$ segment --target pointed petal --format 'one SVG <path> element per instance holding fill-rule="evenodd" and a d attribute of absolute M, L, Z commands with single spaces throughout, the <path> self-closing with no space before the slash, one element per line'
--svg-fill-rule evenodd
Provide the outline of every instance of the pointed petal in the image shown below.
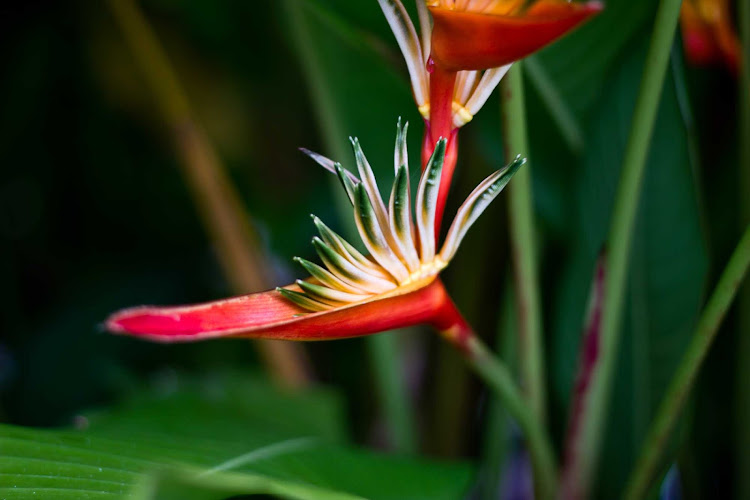
<path fill-rule="evenodd" d="M 493 68 L 485 71 L 482 77 L 473 92 L 464 106 L 470 115 L 476 115 L 486 102 L 488 98 L 511 67 L 510 64 L 497 68 Z M 456 126 L 462 126 L 462 124 Z"/>
<path fill-rule="evenodd" d="M 393 251 L 382 231 L 371 201 L 363 186 L 359 185 L 355 189 L 355 220 L 363 242 L 374 259 L 399 282 L 406 280 L 410 273 Z"/>
<path fill-rule="evenodd" d="M 354 176 L 349 171 L 344 169 L 341 164 L 335 162 L 334 167 L 335 171 L 350 201 L 350 203 L 354 204 L 354 187 L 360 182 L 354 183 L 349 175 Z"/>
<path fill-rule="evenodd" d="M 320 219 L 313 215 L 312 218 L 320 234 L 323 241 L 335 252 L 359 269 L 362 273 L 389 281 L 392 279 L 380 266 L 361 254 L 357 249 L 350 244 L 343 238 L 325 225 Z"/>
<path fill-rule="evenodd" d="M 328 171 L 335 174 L 338 174 L 336 166 L 340 164 L 320 154 L 304 148 L 299 148 L 299 150 L 311 158 Z M 347 170 L 343 169 L 350 182 L 355 185 L 361 183 L 358 177 Z"/>
<path fill-rule="evenodd" d="M 456 81 L 454 94 L 454 100 L 465 106 L 473 91 L 479 71 L 459 71 Z"/>
<path fill-rule="evenodd" d="M 242 337 L 296 340 L 324 340 L 360 336 L 387 330 L 436 321 L 449 299 L 439 278 L 374 297 L 367 301 L 319 312 L 309 313 L 284 297 L 301 295 L 298 286 L 284 287 L 285 292 L 271 291 L 196 305 L 175 307 L 137 307 L 118 312 L 106 319 L 106 327 L 110 332 L 130 335 L 158 342 L 187 342 L 222 337 Z"/>
<path fill-rule="evenodd" d="M 418 106 L 424 105 L 427 101 L 428 90 L 427 75 L 421 47 L 413 24 L 405 8 L 400 0 L 377 0 L 392 30 L 406 62 L 414 95 Z"/>
<path fill-rule="evenodd" d="M 539 0 L 524 13 L 517 15 L 498 15 L 455 11 L 439 7 L 429 7 L 433 16 L 432 56 L 435 62 L 447 70 L 475 70 L 499 67 L 523 58 L 551 43 L 601 11 L 604 7 L 597 0 L 583 3 L 560 0 Z"/>
<path fill-rule="evenodd" d="M 408 121 L 401 127 L 401 118 L 399 117 L 397 124 L 397 134 L 394 152 L 394 172 L 398 174 L 399 167 L 403 165 L 408 166 L 407 134 L 408 128 Z"/>
<path fill-rule="evenodd" d="M 467 231 L 482 213 L 498 195 L 508 183 L 512 177 L 527 160 L 518 156 L 510 165 L 494 173 L 484 180 L 469 196 L 459 209 L 446 237 L 443 247 L 440 253 L 440 258 L 447 264 L 453 257 Z"/>
<path fill-rule="evenodd" d="M 397 171 L 391 195 L 389 207 L 390 221 L 392 231 L 394 235 L 401 254 L 403 255 L 410 273 L 412 273 L 419 269 L 420 265 L 419 257 L 414 242 L 411 209 L 411 203 L 410 186 L 408 168 L 406 164 L 402 164 Z"/>
<path fill-rule="evenodd" d="M 288 300 L 301 307 L 303 310 L 317 312 L 328 310 L 332 307 L 327 304 L 319 302 L 309 297 L 303 293 L 288 289 L 277 287 L 276 290 L 278 292 Z"/>
<path fill-rule="evenodd" d="M 301 280 L 297 280 L 296 283 L 307 295 L 316 300 L 323 303 L 327 303 L 336 306 L 342 303 L 349 303 L 358 302 L 372 297 L 372 294 L 353 294 L 315 284 Z"/>
<path fill-rule="evenodd" d="M 362 289 L 351 285 L 340 279 L 322 267 L 314 263 L 298 257 L 295 257 L 293 260 L 298 263 L 314 278 L 324 285 L 333 288 L 356 294 L 362 294 L 366 292 Z"/>
<path fill-rule="evenodd" d="M 363 152 L 360 144 L 357 138 L 350 138 L 356 160 L 358 170 L 362 179 L 362 185 L 369 199 L 376 222 L 387 246 L 395 252 L 398 259 L 402 257 L 398 252 L 396 245 L 395 238 L 391 231 L 389 223 L 389 218 L 383 201 L 372 169 Z"/>
<path fill-rule="evenodd" d="M 419 22 L 423 61 L 427 61 L 430 55 L 431 38 L 432 30 L 432 24 L 431 17 L 427 8 L 426 2 L 423 0 L 415 0 L 417 8 Z"/>
<path fill-rule="evenodd" d="M 366 273 L 354 265 L 337 253 L 317 237 L 313 239 L 313 244 L 318 254 L 325 265 L 333 275 L 350 285 L 371 293 L 382 293 L 397 287 L 395 283 L 375 277 Z"/>
<path fill-rule="evenodd" d="M 423 263 L 431 262 L 435 254 L 435 215 L 446 148 L 446 138 L 441 138 L 437 143 L 421 177 L 415 206 L 417 226 L 421 249 L 420 258 Z"/>

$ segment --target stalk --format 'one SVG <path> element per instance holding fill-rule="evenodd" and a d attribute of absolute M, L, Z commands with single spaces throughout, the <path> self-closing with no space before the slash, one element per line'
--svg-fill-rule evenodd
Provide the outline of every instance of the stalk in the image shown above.
<path fill-rule="evenodd" d="M 627 284 L 627 269 L 640 192 L 641 183 L 669 58 L 670 51 L 681 6 L 681 0 L 661 0 L 658 9 L 654 29 L 632 122 L 615 203 L 610 231 L 607 241 L 608 265 L 602 314 L 601 347 L 600 361 L 594 369 L 587 404 L 584 404 L 580 440 L 573 444 L 576 457 L 569 471 L 573 475 L 564 482 L 577 484 L 582 497 L 586 498 L 595 474 L 605 428 L 610 394 L 617 356 L 624 296 Z"/>
<path fill-rule="evenodd" d="M 643 498 L 659 470 L 660 462 L 672 431 L 698 375 L 701 366 L 715 338 L 721 323 L 734 298 L 750 264 L 750 227 L 749 225 L 733 254 L 702 314 L 690 343 L 679 365 L 650 429 L 638 460 L 632 473 L 624 496 L 624 500 L 635 500 Z"/>
<path fill-rule="evenodd" d="M 444 339 L 453 344 L 473 369 L 496 395 L 521 429 L 526 440 L 534 469 L 535 495 L 537 499 L 545 500 L 554 498 L 557 488 L 557 473 L 553 449 L 541 421 L 524 398 L 514 381 L 510 371 L 482 342 L 451 302 L 449 302 L 444 313 L 450 320 L 442 322 L 441 326 L 450 325 L 439 329 Z"/>
<path fill-rule="evenodd" d="M 203 223 L 218 251 L 220 264 L 232 289 L 239 294 L 255 292 L 269 287 L 271 281 L 251 223 L 246 216 L 239 197 L 228 178 L 219 158 L 203 130 L 194 118 L 187 97 L 156 36 L 144 15 L 133 0 L 109 0 L 109 6 L 153 94 L 159 111 L 169 130 L 187 182 Z M 258 340 L 254 343 L 273 378 L 285 387 L 300 388 L 308 385 L 307 360 L 301 347 L 290 343 Z"/>
<path fill-rule="evenodd" d="M 737 413 L 736 417 L 737 443 L 736 471 L 738 480 L 737 498 L 750 498 L 750 475 L 746 473 L 750 468 L 750 429 L 747 424 L 750 417 L 750 334 L 750 286 L 746 284 L 740 290 L 739 305 L 739 327 L 737 375 Z M 740 150 L 739 179 L 741 211 L 741 225 L 750 224 L 750 2 L 740 1 L 738 5 L 739 25 L 742 42 L 742 57 L 738 96 L 740 118 L 739 137 Z"/>
<path fill-rule="evenodd" d="M 513 182 L 508 186 L 510 230 L 518 313 L 520 357 L 520 370 L 527 398 L 533 410 L 542 422 L 545 420 L 546 404 L 545 372 L 543 360 L 543 348 L 540 292 L 538 286 L 537 252 L 533 214 L 531 172 L 528 165 L 515 175 Z M 503 102 L 504 132 L 506 160 L 509 161 L 519 154 L 527 158 L 529 153 L 523 84 L 522 63 L 515 63 L 502 81 L 501 94 Z"/>
<path fill-rule="evenodd" d="M 416 428 L 400 361 L 402 359 L 397 336 L 393 334 L 368 335 L 365 340 L 367 351 L 373 367 L 376 388 L 394 448 L 401 453 L 412 453 L 416 451 Z M 303 10 L 305 3 L 298 0 L 285 0 L 284 5 L 302 68 L 308 80 L 312 102 L 328 149 L 332 152 L 331 158 L 347 158 L 350 150 L 345 143 L 346 133 L 340 118 L 335 112 L 335 100 L 325 79 L 332 77 L 322 70 L 321 56 L 314 50 L 308 17 Z M 356 228 L 351 218 L 351 207 L 337 180 L 332 180 L 335 201 L 342 222 L 346 224 L 344 234 L 357 235 Z"/>

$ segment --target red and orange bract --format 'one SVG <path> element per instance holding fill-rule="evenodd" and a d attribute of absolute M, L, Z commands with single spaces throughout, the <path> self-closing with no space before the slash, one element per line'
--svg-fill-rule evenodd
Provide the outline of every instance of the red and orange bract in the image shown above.
<path fill-rule="evenodd" d="M 117 312 L 106 321 L 106 327 L 110 331 L 158 342 L 191 342 L 219 337 L 252 338 L 263 338 L 306 341 L 339 339 L 360 336 L 418 324 L 429 324 L 439 331 L 463 330 L 465 322 L 448 295 L 440 279 L 436 278 L 427 285 L 402 293 L 377 297 L 373 300 L 312 314 L 289 301 L 276 290 L 189 306 L 165 307 L 141 306 Z M 289 289 L 298 289 L 293 285 Z"/>
<path fill-rule="evenodd" d="M 603 9 L 601 2 L 574 3 L 561 0 L 539 0 L 520 13 L 508 14 L 479 13 L 468 11 L 459 11 L 437 6 L 429 8 L 434 20 L 431 55 L 435 63 L 446 70 L 454 71 L 483 69 L 497 67 L 516 61 L 546 46 L 578 26 Z"/>

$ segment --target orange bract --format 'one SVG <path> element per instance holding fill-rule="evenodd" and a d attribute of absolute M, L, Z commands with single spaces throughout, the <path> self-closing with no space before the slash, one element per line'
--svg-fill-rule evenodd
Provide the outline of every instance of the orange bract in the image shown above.
<path fill-rule="evenodd" d="M 732 23 L 730 6 L 728 0 L 685 0 L 682 5 L 680 17 L 683 42 L 687 58 L 694 65 L 705 65 L 715 63 L 724 63 L 737 75 L 741 62 L 741 45 Z"/>
<path fill-rule="evenodd" d="M 443 0 L 429 6 L 434 22 L 431 49 L 431 55 L 436 64 L 452 71 L 485 69 L 502 66 L 522 58 L 553 42 L 601 11 L 603 7 L 600 2 L 573 3 L 560 0 L 539 0 L 524 9 L 517 1 L 473 2 L 452 2 Z"/>

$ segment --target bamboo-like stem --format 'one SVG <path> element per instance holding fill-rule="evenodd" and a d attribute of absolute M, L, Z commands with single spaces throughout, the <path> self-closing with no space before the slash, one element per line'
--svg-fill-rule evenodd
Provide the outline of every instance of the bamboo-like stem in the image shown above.
<path fill-rule="evenodd" d="M 737 458 L 736 456 L 737 498 L 750 498 L 750 476 L 747 472 L 750 467 L 750 412 L 750 285 L 746 283 L 740 290 L 738 316 L 739 323 L 736 403 L 737 411 L 735 425 Z M 738 87 L 739 117 L 739 142 L 740 146 L 739 159 L 739 182 L 741 210 L 741 225 L 750 224 L 750 1 L 739 1 L 738 8 L 740 35 L 742 42 L 742 54 L 740 80 Z"/>
<path fill-rule="evenodd" d="M 557 474 L 555 458 L 552 446 L 541 421 L 524 398 L 514 381 L 510 371 L 484 344 L 452 304 L 453 309 L 446 315 L 451 318 L 450 326 L 441 329 L 442 336 L 454 345 L 473 369 L 493 391 L 520 427 L 526 439 L 534 470 L 535 495 L 537 499 L 545 500 L 554 498 L 557 488 Z"/>
<path fill-rule="evenodd" d="M 482 467 L 484 471 L 481 487 L 480 498 L 487 500 L 497 500 L 501 495 L 501 472 L 506 465 L 511 452 L 512 438 L 509 416 L 502 401 L 494 395 L 488 402 L 485 435 L 483 440 Z M 496 336 L 495 350 L 498 356 L 507 360 L 508 367 L 511 373 L 517 373 L 517 367 L 513 361 L 515 357 L 513 353 L 517 351 L 515 332 L 517 328 L 514 305 L 512 283 L 509 282 L 505 288 L 504 299 L 501 304 Z"/>
<path fill-rule="evenodd" d="M 697 377 L 702 363 L 707 355 L 723 319 L 733 300 L 742 281 L 750 266 L 750 226 L 748 226 L 724 271 L 700 318 L 692 338 L 672 380 L 650 429 L 623 496 L 624 500 L 637 500 L 644 497 L 657 472 L 671 433 Z"/>
<path fill-rule="evenodd" d="M 540 295 L 538 284 L 537 251 L 534 225 L 531 174 L 528 166 L 517 173 L 512 183 L 508 186 L 510 230 L 518 312 L 520 359 L 520 371 L 526 394 L 532 408 L 541 421 L 545 421 L 546 405 L 545 372 L 543 358 L 543 346 Z M 513 65 L 501 83 L 501 92 L 503 107 L 506 160 L 510 161 L 517 155 L 528 157 L 529 150 L 528 144 L 522 70 L 522 62 Z"/>
<path fill-rule="evenodd" d="M 388 429 L 395 449 L 403 453 L 411 453 L 416 451 L 416 436 L 414 419 L 400 362 L 401 356 L 397 336 L 392 334 L 381 334 L 365 337 L 366 347 L 373 366 L 374 380 Z M 307 79 L 318 122 L 331 157 L 338 159 L 346 158 L 350 150 L 346 143 L 346 131 L 336 110 L 335 100 L 326 79 L 332 77 L 323 71 L 323 65 L 320 54 L 314 50 L 313 40 L 310 30 L 309 14 L 312 10 L 305 12 L 308 3 L 297 0 L 286 0 L 283 5 L 303 70 Z M 351 207 L 337 180 L 332 180 L 331 186 L 335 187 L 333 195 L 342 223 L 346 225 L 344 233 L 350 235 L 356 235 L 357 231 L 351 216 Z"/>
<path fill-rule="evenodd" d="M 220 264 L 232 288 L 238 293 L 254 292 L 270 287 L 270 280 L 251 224 L 245 215 L 240 199 L 227 177 L 219 159 L 202 128 L 196 123 L 185 94 L 165 54 L 147 20 L 133 0 L 109 0 L 109 6 L 154 96 L 159 111 L 170 132 L 186 179 L 204 225 L 218 251 Z M 307 365 L 304 353 L 296 344 L 268 341 L 255 341 L 261 356 L 274 379 L 284 386 L 294 388 L 306 386 L 308 382 Z"/>
<path fill-rule="evenodd" d="M 575 462 L 569 470 L 573 476 L 568 480 L 577 483 L 582 496 L 586 497 L 594 477 L 606 425 L 608 405 L 617 356 L 624 296 L 627 284 L 627 269 L 643 174 L 651 139 L 681 5 L 681 0 L 661 0 L 657 12 L 654 29 L 632 122 L 616 197 L 610 230 L 607 241 L 608 265 L 604 296 L 599 362 L 593 371 L 588 399 L 584 406 L 579 442 L 573 444 L 576 454 Z"/>

